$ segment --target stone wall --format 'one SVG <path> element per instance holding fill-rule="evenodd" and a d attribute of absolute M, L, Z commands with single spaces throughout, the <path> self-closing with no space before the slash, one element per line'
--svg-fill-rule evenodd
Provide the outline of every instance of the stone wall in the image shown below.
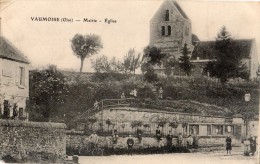
<path fill-rule="evenodd" d="M 14 120 L 0 120 L 0 158 L 8 155 L 16 159 L 26 160 L 28 158 L 34 156 L 38 158 L 45 158 L 50 160 L 61 159 L 65 159 L 66 149 L 66 125 L 59 123 L 29 122 Z"/>
<path fill-rule="evenodd" d="M 223 136 L 218 136 L 220 137 L 214 136 L 216 137 L 198 137 L 198 146 L 201 147 L 210 147 L 225 146 L 225 139 L 227 139 Z M 119 148 L 125 148 L 127 147 L 126 142 L 128 138 L 127 136 L 119 136 L 117 145 L 112 145 L 112 137 L 110 136 L 99 136 L 99 146 L 102 147 L 108 147 L 108 148 L 113 146 Z M 73 134 L 69 133 L 71 134 L 67 134 L 67 141 L 66 139 L 67 144 L 67 148 L 71 148 L 83 145 L 81 144 L 82 140 L 84 144 L 86 144 L 90 141 L 88 139 L 89 135 L 79 134 Z M 133 138 L 135 143 L 134 148 L 138 148 L 157 147 L 158 143 L 155 137 L 143 137 L 141 142 L 140 144 L 138 140 L 134 135 Z M 241 141 L 240 139 L 232 138 L 232 146 L 242 146 Z M 166 146 L 166 138 L 162 138 L 161 143 L 160 141 L 160 146 Z M 173 137 L 173 145 L 177 147 L 177 137 Z M 187 138 L 184 138 L 183 145 L 183 146 L 187 146 L 186 145 Z"/>
<path fill-rule="evenodd" d="M 191 134 L 191 129 L 195 125 L 199 126 L 199 131 L 196 135 L 208 136 L 217 135 L 217 136 L 221 135 L 225 136 L 229 133 L 225 133 L 225 126 L 231 126 L 235 128 L 234 133 L 229 135 L 236 135 L 236 137 L 240 138 L 244 131 L 243 122 L 242 118 L 228 118 L 222 117 L 204 116 L 193 114 L 182 113 L 161 111 L 157 110 L 139 109 L 131 107 L 114 107 L 116 108 L 105 109 L 102 111 L 97 113 L 94 117 L 96 119 L 95 122 L 90 123 L 86 124 L 87 126 L 85 130 L 93 130 L 111 133 L 112 129 L 116 129 L 121 134 L 135 134 L 136 130 L 138 126 L 132 126 L 138 122 L 142 123 L 140 127 L 143 133 L 149 135 L 154 134 L 156 129 L 160 122 L 164 122 L 164 125 L 160 127 L 162 134 L 167 135 L 169 131 L 172 131 L 175 136 L 176 136 L 180 133 L 187 135 Z M 214 129 L 217 125 L 221 125 L 222 130 L 221 134 L 216 134 L 216 131 Z M 169 123 L 177 122 L 177 126 L 173 128 Z M 110 124 L 106 124 L 108 119 L 110 120 Z M 183 123 L 187 123 L 184 128 Z M 239 125 L 239 130 L 236 130 L 238 127 Z M 81 130 L 84 130 L 83 126 Z M 208 128 L 207 126 L 212 126 Z"/>

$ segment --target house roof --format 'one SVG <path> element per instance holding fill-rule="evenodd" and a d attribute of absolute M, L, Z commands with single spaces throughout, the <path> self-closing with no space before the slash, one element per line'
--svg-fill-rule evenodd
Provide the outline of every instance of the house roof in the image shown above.
<path fill-rule="evenodd" d="M 0 36 L 0 58 L 2 58 L 16 61 L 24 63 L 28 63 L 28 64 L 30 63 L 26 56 L 19 50 L 14 46 L 13 46 L 11 42 L 10 42 L 5 38 L 2 36 Z"/>
<path fill-rule="evenodd" d="M 217 54 L 217 50 L 215 48 L 215 41 L 198 41 L 194 48 L 192 55 L 191 60 L 195 60 L 198 56 L 200 60 L 213 59 L 214 59 L 216 54 Z M 242 57 L 243 58 L 248 58 L 252 57 L 250 55 L 251 48 L 253 44 L 253 39 L 243 39 L 239 40 L 233 40 L 232 43 L 232 48 L 236 50 L 237 55 Z"/>
<path fill-rule="evenodd" d="M 172 2 L 181 14 L 184 18 L 190 20 L 187 15 L 182 9 L 178 3 L 174 0 L 172 0 Z"/>

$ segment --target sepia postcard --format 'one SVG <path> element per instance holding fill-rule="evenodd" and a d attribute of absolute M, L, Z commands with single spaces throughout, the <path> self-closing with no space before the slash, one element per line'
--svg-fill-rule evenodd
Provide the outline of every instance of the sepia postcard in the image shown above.
<path fill-rule="evenodd" d="M 138 163 L 156 164 L 167 163 L 218 163 L 255 164 L 259 163 L 259 123 L 260 49 L 260 1 L 248 1 L 170 0 L 39 0 L 0 0 L 0 163 L 79 163 L 83 164 Z"/>

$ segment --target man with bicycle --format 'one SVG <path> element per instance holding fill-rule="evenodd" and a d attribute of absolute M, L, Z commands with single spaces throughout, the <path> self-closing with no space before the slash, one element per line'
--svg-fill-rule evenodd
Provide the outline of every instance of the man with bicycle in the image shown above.
<path fill-rule="evenodd" d="M 91 147 L 91 149 L 94 149 L 98 141 L 98 136 L 95 131 L 90 135 L 89 140 Z"/>

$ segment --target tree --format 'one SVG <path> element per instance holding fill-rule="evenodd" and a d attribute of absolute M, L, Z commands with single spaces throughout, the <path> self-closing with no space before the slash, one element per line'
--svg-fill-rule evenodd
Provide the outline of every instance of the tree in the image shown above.
<path fill-rule="evenodd" d="M 107 56 L 104 55 L 100 57 L 95 60 L 91 60 L 92 68 L 94 68 L 95 71 L 99 73 L 110 72 L 111 70 L 109 61 L 107 57 Z"/>
<path fill-rule="evenodd" d="M 66 84 L 66 80 L 63 74 L 59 72 L 56 68 L 57 67 L 52 65 L 47 68 L 48 69 L 42 70 L 40 70 L 32 71 L 30 77 L 30 110 L 31 114 L 35 117 L 32 119 L 39 121 L 49 121 L 49 119 L 51 115 L 59 105 L 64 103 L 66 98 L 69 93 L 68 89 L 68 85 Z"/>
<path fill-rule="evenodd" d="M 224 84 L 228 81 L 229 78 L 241 77 L 242 78 L 248 78 L 245 64 L 242 64 L 242 56 L 238 55 L 237 51 L 239 51 L 239 47 L 237 47 L 228 31 L 227 32 L 226 27 L 222 27 L 220 31 L 217 35 L 216 41 L 215 43 L 215 47 L 214 47 L 216 52 L 215 57 L 215 61 L 212 61 L 207 64 L 206 69 L 210 74 L 211 76 L 219 78 L 221 83 Z"/>
<path fill-rule="evenodd" d="M 182 54 L 179 59 L 179 65 L 181 69 L 185 72 L 187 76 L 190 76 L 191 72 L 191 70 L 193 66 L 190 61 L 189 51 L 187 47 L 187 44 L 184 44 L 184 47 L 183 47 L 181 52 Z"/>
<path fill-rule="evenodd" d="M 127 53 L 124 57 L 123 66 L 125 74 L 126 73 L 130 72 L 129 73 L 133 72 L 133 74 L 135 74 L 135 70 L 139 68 L 141 63 L 141 53 L 136 54 L 136 53 L 135 49 L 129 49 Z"/>
<path fill-rule="evenodd" d="M 154 66 L 157 65 L 157 66 L 161 66 L 162 60 L 166 55 L 161 53 L 161 49 L 160 49 L 156 47 L 152 47 L 148 46 L 144 49 L 143 62 L 144 62 L 148 63 Z"/>
<path fill-rule="evenodd" d="M 92 34 L 83 36 L 84 35 L 78 34 L 76 34 L 71 41 L 71 46 L 74 53 L 79 59 L 80 57 L 81 62 L 80 69 L 80 73 L 82 72 L 83 64 L 85 58 L 95 54 L 99 52 L 102 47 L 103 47 L 101 42 L 101 38 L 97 35 Z"/>
<path fill-rule="evenodd" d="M 107 56 L 104 55 L 100 57 L 95 60 L 91 60 L 92 67 L 94 68 L 97 73 L 119 73 L 121 72 L 123 68 L 121 67 L 123 67 L 121 62 L 114 57 L 110 60 L 109 60 Z"/>
<path fill-rule="evenodd" d="M 172 73 L 173 67 L 175 67 L 178 63 L 178 62 L 175 58 L 169 57 L 165 60 L 165 73 L 167 76 L 168 78 Z"/>
<path fill-rule="evenodd" d="M 161 54 L 161 49 L 160 49 L 156 47 L 151 47 L 148 46 L 144 49 L 144 53 L 142 61 L 141 69 L 144 75 L 144 79 L 149 82 L 157 81 L 158 79 L 157 75 L 154 70 L 154 67 L 157 66 L 161 67 L 162 59 L 166 56 L 165 54 Z"/>

